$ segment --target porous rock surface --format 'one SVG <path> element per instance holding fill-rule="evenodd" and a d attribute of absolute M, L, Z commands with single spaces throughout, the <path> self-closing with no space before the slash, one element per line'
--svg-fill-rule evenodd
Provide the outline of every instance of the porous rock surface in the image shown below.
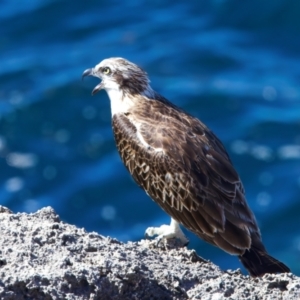
<path fill-rule="evenodd" d="M 192 250 L 185 248 L 175 248 L 168 245 L 158 246 L 147 240 L 136 242 L 122 243 L 115 239 L 81 229 L 61 221 L 58 216 L 50 206 L 31 214 L 21 213 L 13 214 L 9 209 L 0 206 L 0 299 L 124 299 L 200 299 L 204 300 L 233 299 L 290 299 L 300 299 L 300 278 L 290 274 L 266 275 L 262 278 L 255 279 L 242 275 L 239 270 L 223 272 L 216 265 L 202 259 Z"/>

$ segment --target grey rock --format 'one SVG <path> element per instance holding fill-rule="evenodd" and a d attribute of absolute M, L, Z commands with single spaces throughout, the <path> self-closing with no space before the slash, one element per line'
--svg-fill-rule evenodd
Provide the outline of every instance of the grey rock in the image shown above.
<path fill-rule="evenodd" d="M 292 274 L 265 275 L 264 277 L 254 279 L 241 274 L 240 270 L 223 272 L 215 265 L 201 258 L 193 251 L 170 244 L 157 245 L 151 241 L 145 240 L 134 242 L 122 243 L 115 239 L 102 236 L 94 232 L 89 233 L 84 230 L 60 221 L 59 217 L 50 206 L 31 214 L 22 213 L 14 214 L 4 207 L 0 207 L 0 299 L 136 299 L 198 299 L 207 300 L 230 299 L 300 299 L 300 278 Z"/>

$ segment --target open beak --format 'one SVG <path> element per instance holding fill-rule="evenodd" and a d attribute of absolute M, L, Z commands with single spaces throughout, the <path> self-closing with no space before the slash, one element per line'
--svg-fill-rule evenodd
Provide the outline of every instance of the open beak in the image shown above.
<path fill-rule="evenodd" d="M 95 73 L 93 68 L 89 68 L 91 69 L 87 69 L 83 72 L 82 76 L 82 80 L 85 78 L 83 77 L 89 76 L 93 76 L 98 77 Z M 93 89 L 92 94 L 93 95 L 94 95 L 102 89 L 103 89 L 103 87 L 102 82 L 100 83 Z"/>

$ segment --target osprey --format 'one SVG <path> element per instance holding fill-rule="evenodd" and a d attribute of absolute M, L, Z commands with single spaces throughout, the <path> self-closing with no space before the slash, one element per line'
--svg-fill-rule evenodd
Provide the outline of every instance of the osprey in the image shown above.
<path fill-rule="evenodd" d="M 147 228 L 146 233 L 151 236 L 157 235 L 161 238 L 168 238 L 177 237 L 187 244 L 187 240 L 179 227 L 179 223 L 207 242 L 233 255 L 237 255 L 242 263 L 252 276 L 261 276 L 266 273 L 275 273 L 290 272 L 289 268 L 268 254 L 262 242 L 260 231 L 255 218 L 246 201 L 243 185 L 223 145 L 210 129 L 199 120 L 185 112 L 154 91 L 150 86 L 148 77 L 146 72 L 136 65 L 123 58 L 110 58 L 102 61 L 93 68 L 85 70 L 82 76 L 94 76 L 100 78 L 101 82 L 93 89 L 92 96 L 102 89 L 105 89 L 110 99 L 113 131 L 117 147 L 122 160 L 128 170 L 136 182 L 165 212 L 171 216 L 171 226 L 164 225 L 158 228 Z"/>

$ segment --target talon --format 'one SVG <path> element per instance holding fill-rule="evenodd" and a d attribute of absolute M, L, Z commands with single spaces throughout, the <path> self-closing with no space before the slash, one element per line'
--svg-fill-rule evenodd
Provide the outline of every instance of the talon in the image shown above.
<path fill-rule="evenodd" d="M 156 247 L 159 247 L 160 242 L 162 241 L 162 237 L 158 237 L 156 244 Z"/>
<path fill-rule="evenodd" d="M 184 245 L 183 243 L 183 246 L 186 247 L 188 246 L 190 241 L 188 239 L 187 241 Z"/>

